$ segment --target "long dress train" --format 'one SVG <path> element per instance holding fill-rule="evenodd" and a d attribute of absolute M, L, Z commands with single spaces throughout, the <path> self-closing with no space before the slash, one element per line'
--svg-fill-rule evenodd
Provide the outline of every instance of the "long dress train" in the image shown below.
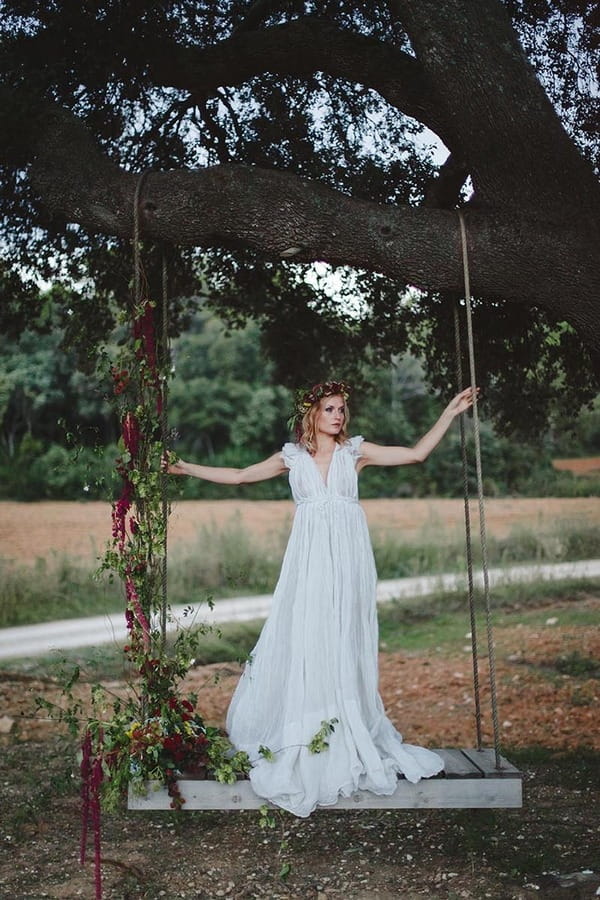
<path fill-rule="evenodd" d="M 364 511 L 358 502 L 356 466 L 363 438 L 358 436 L 336 446 L 325 482 L 312 456 L 300 445 L 285 443 L 282 452 L 297 509 L 269 615 L 232 698 L 227 717 L 227 729 L 234 747 L 247 751 L 253 764 L 249 777 L 256 794 L 299 816 L 307 816 L 318 806 L 331 805 L 360 788 L 387 796 L 395 791 L 399 772 L 413 783 L 442 771 L 444 761 L 431 750 L 406 744 L 385 714 L 378 690 L 378 631 L 376 611 L 376 570 Z M 325 721 L 337 720 L 327 749 L 315 755 L 307 746 Z M 262 745 L 271 751 L 274 759 L 267 759 L 258 752 Z"/>

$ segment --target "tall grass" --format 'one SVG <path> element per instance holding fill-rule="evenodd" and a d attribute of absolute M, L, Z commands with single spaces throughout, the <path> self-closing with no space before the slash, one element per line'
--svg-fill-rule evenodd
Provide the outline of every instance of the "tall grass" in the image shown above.
<path fill-rule="evenodd" d="M 16 567 L 0 560 L 0 627 L 29 624 L 68 618 L 81 617 L 119 609 L 123 604 L 121 588 L 107 579 L 95 580 L 90 569 L 65 556 L 53 556 L 48 559 L 38 559 L 33 567 Z"/>
<path fill-rule="evenodd" d="M 238 594 L 271 592 L 277 580 L 287 534 L 259 537 L 246 529 L 235 519 L 222 529 L 203 527 L 193 547 L 169 555 L 169 597 L 171 604 L 190 604 L 197 606 L 210 596 L 219 597 Z M 32 567 L 16 567 L 0 561 L 0 627 L 106 613 L 121 609 L 124 603 L 122 588 L 105 577 L 94 579 L 92 571 L 71 558 L 55 556 L 45 560 L 41 559 Z M 465 570 L 463 539 L 431 524 L 415 539 L 406 541 L 396 532 L 373 532 L 373 544 L 379 577 L 385 579 Z M 569 526 L 563 522 L 558 529 L 543 532 L 520 528 L 501 540 L 493 537 L 488 540 L 490 564 L 497 565 L 530 562 L 550 562 L 594 558 L 600 555 L 600 542 L 595 528 L 575 523 Z"/>
<path fill-rule="evenodd" d="M 403 542 L 397 532 L 373 532 L 373 546 L 379 577 L 383 579 L 409 577 L 424 574 L 434 574 L 463 571 L 465 567 L 465 549 L 464 538 L 458 532 L 450 533 L 443 526 L 432 523 L 423 528 L 416 540 Z M 600 538 L 596 526 L 577 523 L 560 522 L 557 527 L 544 531 L 521 527 L 516 527 L 505 537 L 500 538 L 488 535 L 487 544 L 489 563 L 493 566 L 504 566 L 522 563 L 545 563 L 597 558 L 600 554 Z M 481 555 L 478 541 L 475 535 L 473 551 L 475 563 L 480 562 Z"/>

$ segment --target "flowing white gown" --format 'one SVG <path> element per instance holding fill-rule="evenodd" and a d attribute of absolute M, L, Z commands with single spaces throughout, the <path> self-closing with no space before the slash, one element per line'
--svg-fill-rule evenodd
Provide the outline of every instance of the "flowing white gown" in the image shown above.
<path fill-rule="evenodd" d="M 444 761 L 432 751 L 403 743 L 402 738 L 386 716 L 378 690 L 378 631 L 376 611 L 376 571 L 365 515 L 358 501 L 356 466 L 363 438 L 355 437 L 334 449 L 326 484 L 313 458 L 302 446 L 288 443 L 281 450 L 297 509 L 268 619 L 232 698 L 226 725 L 234 747 L 247 751 L 253 764 L 249 777 L 256 794 L 299 816 L 307 816 L 318 806 L 331 805 L 360 788 L 387 796 L 395 791 L 399 772 L 413 783 L 442 771 Z M 327 749 L 315 755 L 306 747 L 326 720 L 338 719 Z M 258 753 L 260 745 L 270 748 L 275 758 L 269 761 Z"/>

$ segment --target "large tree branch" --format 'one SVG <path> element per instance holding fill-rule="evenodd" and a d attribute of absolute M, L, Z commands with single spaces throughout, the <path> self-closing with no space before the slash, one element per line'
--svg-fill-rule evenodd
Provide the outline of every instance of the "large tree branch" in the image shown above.
<path fill-rule="evenodd" d="M 186 90 L 194 94 L 207 94 L 224 85 L 239 85 L 253 77 L 268 72 L 275 75 L 305 77 L 318 71 L 364 85 L 375 90 L 392 105 L 426 125 L 443 137 L 447 129 L 438 112 L 435 96 L 429 86 L 419 63 L 414 57 L 378 40 L 343 29 L 326 20 L 307 17 L 289 23 L 251 32 L 241 31 L 215 45 L 204 48 L 182 46 L 172 41 L 158 41 L 154 47 L 146 47 L 149 71 L 154 83 Z"/>
<path fill-rule="evenodd" d="M 379 91 L 391 104 L 429 126 L 464 164 L 474 180 L 479 204 L 518 210 L 526 208 L 532 217 L 540 215 L 557 223 L 585 220 L 600 238 L 600 192 L 592 167 L 582 157 L 564 129 L 523 53 L 501 0 L 387 0 L 411 40 L 416 56 L 412 56 L 387 43 L 346 30 L 328 21 L 307 17 L 282 25 L 236 34 L 208 48 L 185 46 L 159 38 L 140 42 L 135 52 L 154 83 L 188 90 L 200 100 L 224 84 L 239 84 L 265 72 L 303 77 L 318 70 L 360 83 Z M 254 10 L 259 20 L 271 4 L 266 0 Z M 38 38 L 32 38 L 31 52 L 35 53 Z"/>
<path fill-rule="evenodd" d="M 320 71 L 374 88 L 392 105 L 431 128 L 463 163 L 474 180 L 479 203 L 497 207 L 528 209 L 532 216 L 541 208 L 544 216 L 558 222 L 585 214 L 591 227 L 600 228 L 600 194 L 592 168 L 578 153 L 524 55 L 504 7 L 496 0 L 451 0 L 442 4 L 435 0 L 390 0 L 390 5 L 409 34 L 416 53 L 416 58 L 382 41 L 352 32 L 325 20 L 307 17 L 279 26 L 238 33 L 208 48 L 183 47 L 172 42 L 158 45 L 149 52 L 149 70 L 156 83 L 185 89 L 202 96 L 223 84 L 237 85 L 265 72 L 302 77 Z"/>
<path fill-rule="evenodd" d="M 246 11 L 240 22 L 235 26 L 235 32 L 247 31 L 255 29 L 261 25 L 265 19 L 276 12 L 280 12 L 284 9 L 289 12 L 290 9 L 296 7 L 302 9 L 304 5 L 301 0 L 269 0 L 254 0 Z"/>
<path fill-rule="evenodd" d="M 249 247 L 274 258 L 283 257 L 305 262 L 320 260 L 378 271 L 421 288 L 460 291 L 462 280 L 456 213 L 444 210 L 389 207 L 351 198 L 317 183 L 286 173 L 233 165 L 188 172 L 151 173 L 145 181 L 141 223 L 147 236 L 182 245 Z M 572 321 L 584 336 L 597 342 L 600 335 L 600 316 L 596 299 L 600 294 L 600 272 L 588 263 L 594 249 L 587 231 L 573 225 L 569 230 L 500 210 L 472 211 L 468 215 L 473 291 L 489 298 L 500 297 L 528 303 L 540 303 Z M 132 232 L 132 206 L 137 177 L 118 168 L 102 153 L 83 126 L 70 112 L 51 106 L 29 137 L 30 179 L 46 210 L 62 221 L 75 222 L 87 230 L 128 237 Z"/>
<path fill-rule="evenodd" d="M 518 209 L 528 208 L 559 221 L 587 216 L 590 227 L 600 228 L 600 193 L 592 168 L 581 156 L 564 128 L 523 52 L 504 5 L 495 0 L 389 0 L 390 7 L 406 30 L 428 83 L 434 85 L 440 117 L 448 126 L 448 145 L 466 161 L 481 200 Z"/>

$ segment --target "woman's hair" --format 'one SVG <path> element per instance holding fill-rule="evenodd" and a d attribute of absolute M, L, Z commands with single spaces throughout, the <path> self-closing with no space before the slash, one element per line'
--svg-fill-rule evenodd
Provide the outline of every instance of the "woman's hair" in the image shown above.
<path fill-rule="evenodd" d="M 321 409 L 321 403 L 334 396 L 341 396 L 344 402 L 344 421 L 339 433 L 334 438 L 338 444 L 343 444 L 348 438 L 347 428 L 349 421 L 349 413 L 347 400 L 347 396 L 337 391 L 331 393 L 325 394 L 314 402 L 304 414 L 301 421 L 299 441 L 307 450 L 313 456 L 316 451 L 317 419 Z"/>

